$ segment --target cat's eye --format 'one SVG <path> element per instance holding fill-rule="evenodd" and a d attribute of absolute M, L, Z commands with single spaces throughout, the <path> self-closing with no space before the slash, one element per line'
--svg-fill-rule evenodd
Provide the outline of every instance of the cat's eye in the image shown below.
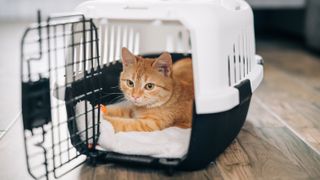
<path fill-rule="evenodd" d="M 156 85 L 152 83 L 148 83 L 145 85 L 145 89 L 148 90 L 152 90 L 155 86 Z"/>
<path fill-rule="evenodd" d="M 134 87 L 134 82 L 130 80 L 126 80 L 127 86 L 130 87 Z"/>

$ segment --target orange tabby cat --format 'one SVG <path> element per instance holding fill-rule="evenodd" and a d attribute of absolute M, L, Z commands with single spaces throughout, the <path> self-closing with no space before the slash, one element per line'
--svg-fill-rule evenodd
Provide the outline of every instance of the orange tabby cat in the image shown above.
<path fill-rule="evenodd" d="M 172 59 L 170 54 L 165 52 L 155 59 L 139 57 L 134 55 L 127 49 L 122 47 L 122 58 L 123 70 L 120 76 L 120 87 L 127 101 L 125 101 L 105 107 L 103 109 L 104 118 L 112 124 L 116 132 L 125 131 L 150 131 L 161 130 L 168 127 L 175 126 L 182 128 L 190 128 L 192 119 L 192 107 L 194 95 L 192 68 L 192 63 L 190 58 L 183 59 L 172 65 Z"/>

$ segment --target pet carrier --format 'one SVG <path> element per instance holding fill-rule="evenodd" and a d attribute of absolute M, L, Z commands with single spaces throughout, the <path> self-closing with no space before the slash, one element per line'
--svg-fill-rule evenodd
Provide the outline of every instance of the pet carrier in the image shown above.
<path fill-rule="evenodd" d="M 159 0 L 149 1 L 99 0 L 86 2 L 77 6 L 75 14 L 54 15 L 42 22 L 39 15 L 38 23 L 31 25 L 26 31 L 21 42 L 22 106 L 26 155 L 29 173 L 36 179 L 62 176 L 87 160 L 90 164 L 105 163 L 117 163 L 152 166 L 169 170 L 197 170 L 205 167 L 227 148 L 239 132 L 246 118 L 252 93 L 259 85 L 263 76 L 262 58 L 255 54 L 255 46 L 253 16 L 250 6 L 244 0 L 191 0 L 185 1 L 175 0 L 169 1 Z M 122 67 L 120 57 L 121 47 L 126 47 L 134 53 L 146 57 L 157 57 L 163 51 L 170 52 L 174 61 L 187 57 L 192 57 L 195 95 L 192 126 L 188 150 L 182 158 L 166 158 L 127 154 L 101 150 L 98 145 L 100 133 L 100 104 L 112 104 L 118 97 L 120 90 L 116 88 Z M 85 128 L 79 128 L 79 118 L 83 119 Z M 82 110 L 75 108 L 80 102 L 84 103 Z"/>

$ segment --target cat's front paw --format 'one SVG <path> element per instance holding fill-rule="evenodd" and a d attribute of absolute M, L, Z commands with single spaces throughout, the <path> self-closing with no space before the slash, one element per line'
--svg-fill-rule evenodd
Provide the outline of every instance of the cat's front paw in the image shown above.
<path fill-rule="evenodd" d="M 107 110 L 107 106 L 102 104 L 98 105 L 97 104 L 96 108 L 99 108 L 100 105 L 100 111 L 101 111 L 103 115 L 107 115 L 108 111 Z"/>
<path fill-rule="evenodd" d="M 101 104 L 100 103 L 100 108 L 101 112 L 105 115 L 107 115 L 107 107 L 105 105 Z M 99 107 L 98 105 L 97 107 Z"/>

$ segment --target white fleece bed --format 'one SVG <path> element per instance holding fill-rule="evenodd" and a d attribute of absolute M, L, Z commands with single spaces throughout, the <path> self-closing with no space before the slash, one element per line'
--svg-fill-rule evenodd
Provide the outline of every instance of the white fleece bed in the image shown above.
<path fill-rule="evenodd" d="M 160 131 L 146 132 L 124 132 L 114 133 L 114 130 L 111 124 L 101 116 L 100 119 L 101 122 L 100 127 L 100 135 L 98 143 L 103 150 L 116 152 L 124 154 L 135 155 L 145 155 L 154 157 L 169 158 L 181 158 L 187 153 L 191 131 L 191 129 L 184 129 L 176 127 L 171 127 Z M 81 116 L 80 118 L 77 118 L 77 122 L 78 130 L 81 131 L 85 130 L 85 116 Z M 85 112 L 85 102 L 79 102 L 76 106 L 76 115 L 80 114 Z M 92 124 L 92 114 L 90 111 L 87 116 L 88 118 L 89 128 Z M 85 138 L 85 133 L 81 133 L 81 139 L 84 140 Z M 89 130 L 89 135 L 92 135 L 92 130 Z"/>

